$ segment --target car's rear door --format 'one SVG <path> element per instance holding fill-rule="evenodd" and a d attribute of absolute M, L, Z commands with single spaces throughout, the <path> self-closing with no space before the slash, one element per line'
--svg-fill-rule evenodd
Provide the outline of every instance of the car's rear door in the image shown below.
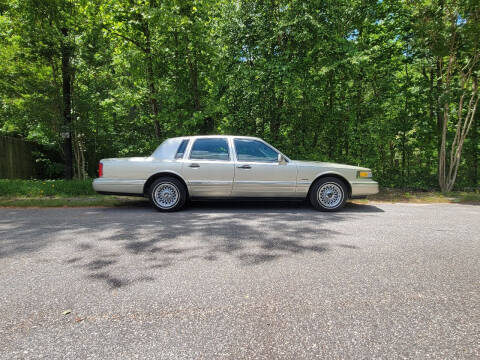
<path fill-rule="evenodd" d="M 224 137 L 199 137 L 194 139 L 190 147 L 182 168 L 182 173 L 189 185 L 191 196 L 196 197 L 227 197 L 231 195 L 234 172 L 234 162 L 229 143 L 228 138 Z"/>
<path fill-rule="evenodd" d="M 293 197 L 297 196 L 296 189 L 297 167 L 290 162 L 282 163 L 278 163 L 278 152 L 262 141 L 256 139 L 244 138 L 234 138 L 233 142 L 236 155 L 235 168 L 235 173 L 233 187 L 232 196 L 243 197 Z"/>

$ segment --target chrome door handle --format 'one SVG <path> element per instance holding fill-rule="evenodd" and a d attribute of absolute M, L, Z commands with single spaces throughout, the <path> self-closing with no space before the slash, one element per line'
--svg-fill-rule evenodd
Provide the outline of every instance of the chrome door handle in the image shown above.
<path fill-rule="evenodd" d="M 237 166 L 237 168 L 242 169 L 251 169 L 251 166 L 249 165 L 239 165 L 241 166 Z"/>
<path fill-rule="evenodd" d="M 188 166 L 194 168 L 199 168 L 200 166 L 200 165 L 196 163 L 192 163 Z"/>

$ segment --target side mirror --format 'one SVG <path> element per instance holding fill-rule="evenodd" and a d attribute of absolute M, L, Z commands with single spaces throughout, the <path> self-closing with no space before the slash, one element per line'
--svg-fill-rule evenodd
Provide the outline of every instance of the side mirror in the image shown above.
<path fill-rule="evenodd" d="M 279 165 L 283 165 L 286 164 L 286 160 L 283 156 L 282 154 L 278 154 L 278 163 Z"/>

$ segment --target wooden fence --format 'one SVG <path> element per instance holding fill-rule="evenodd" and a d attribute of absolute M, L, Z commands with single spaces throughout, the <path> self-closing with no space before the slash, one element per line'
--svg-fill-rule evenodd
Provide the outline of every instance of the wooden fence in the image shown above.
<path fill-rule="evenodd" d="M 19 179 L 27 179 L 35 176 L 35 164 L 32 155 L 32 145 L 21 139 L 10 137 L 0 136 L 0 178 Z"/>

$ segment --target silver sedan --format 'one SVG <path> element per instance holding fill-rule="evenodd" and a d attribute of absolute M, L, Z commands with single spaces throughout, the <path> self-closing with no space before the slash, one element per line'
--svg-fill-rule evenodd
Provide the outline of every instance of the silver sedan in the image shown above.
<path fill-rule="evenodd" d="M 101 160 L 99 164 L 99 177 L 92 182 L 95 191 L 105 194 L 135 195 L 148 197 L 154 207 L 160 211 L 175 211 L 183 207 L 188 199 L 217 198 L 265 198 L 308 199 L 315 208 L 325 211 L 336 211 L 342 208 L 349 198 L 364 197 L 378 192 L 378 183 L 372 180 L 372 171 L 367 168 L 333 163 L 292 160 L 275 148 L 261 139 L 253 137 L 214 135 L 170 138 L 166 140 L 148 157 L 114 158 Z"/>

